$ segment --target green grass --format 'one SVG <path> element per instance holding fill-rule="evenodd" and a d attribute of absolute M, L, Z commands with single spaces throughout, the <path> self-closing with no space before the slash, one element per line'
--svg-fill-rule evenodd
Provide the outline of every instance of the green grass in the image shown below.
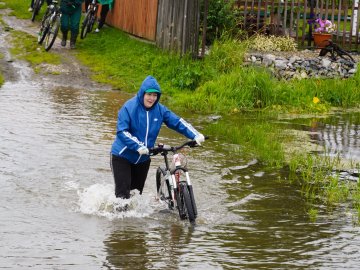
<path fill-rule="evenodd" d="M 31 12 L 27 11 L 30 6 L 30 0 L 2 0 L 0 1 L 5 3 L 5 5 L 0 5 L 0 8 L 10 8 L 11 10 L 10 15 L 16 16 L 17 18 L 24 19 L 29 19 L 30 21 L 31 16 Z M 45 9 L 43 7 L 40 13 L 37 17 L 37 19 L 41 18 L 43 13 Z"/>
<path fill-rule="evenodd" d="M 30 35 L 20 31 L 12 31 L 11 36 L 11 41 L 14 46 L 10 50 L 13 55 L 20 59 L 26 60 L 31 63 L 36 70 L 40 64 L 44 64 L 44 63 L 56 65 L 61 63 L 60 56 L 50 52 L 46 52 L 41 45 L 37 45 L 36 38 Z"/>
<path fill-rule="evenodd" d="M 266 116 L 263 120 L 261 116 L 253 117 L 245 121 L 243 118 L 229 117 L 222 121 L 207 126 L 205 130 L 206 134 L 218 136 L 220 138 L 229 143 L 242 146 L 241 149 L 235 147 L 233 151 L 240 151 L 244 153 L 251 153 L 263 163 L 269 166 L 282 167 L 285 163 L 285 159 L 283 147 L 283 142 L 287 139 L 283 134 L 282 130 L 275 125 L 268 122 Z"/>

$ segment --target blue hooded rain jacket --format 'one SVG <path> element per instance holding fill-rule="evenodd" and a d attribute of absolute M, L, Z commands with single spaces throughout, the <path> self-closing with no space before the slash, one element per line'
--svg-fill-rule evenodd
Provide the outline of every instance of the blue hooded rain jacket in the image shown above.
<path fill-rule="evenodd" d="M 118 116 L 116 137 L 113 143 L 111 150 L 112 154 L 126 159 L 131 163 L 135 164 L 143 162 L 149 159 L 149 155 L 141 155 L 136 151 L 142 146 L 149 148 L 153 147 L 159 133 L 159 132 L 163 122 L 170 128 L 182 134 L 190 139 L 194 139 L 199 132 L 183 119 L 172 112 L 166 107 L 159 103 L 161 92 L 159 84 L 154 77 L 148 75 L 143 82 L 136 96 L 127 101 L 118 112 Z M 159 90 L 158 97 L 156 101 L 152 107 L 148 109 L 144 106 L 144 94 L 147 89 L 155 89 Z"/>

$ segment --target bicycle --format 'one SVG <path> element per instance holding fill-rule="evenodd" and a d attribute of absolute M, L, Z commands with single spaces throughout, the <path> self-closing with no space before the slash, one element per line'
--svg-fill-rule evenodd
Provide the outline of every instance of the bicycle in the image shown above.
<path fill-rule="evenodd" d="M 84 19 L 82 23 L 80 36 L 83 40 L 86 36 L 88 32 L 89 34 L 92 30 L 95 23 L 97 19 L 98 5 L 97 0 L 92 0 L 88 7 L 87 12 Z"/>
<path fill-rule="evenodd" d="M 60 21 L 61 13 L 60 9 L 58 5 L 58 1 L 54 0 L 52 0 L 51 4 L 48 6 L 46 11 L 42 19 L 38 36 L 38 44 L 42 44 L 45 39 L 44 47 L 46 51 L 49 51 L 54 43 L 58 34 L 60 26 Z"/>
<path fill-rule="evenodd" d="M 42 6 L 45 0 L 35 0 L 33 4 L 33 8 L 31 20 L 33 23 L 35 20 L 36 15 L 39 13 Z"/>
<path fill-rule="evenodd" d="M 350 62 L 355 63 L 355 61 L 351 55 L 347 52 L 344 50 L 330 39 L 328 40 L 326 40 L 326 46 L 320 50 L 319 56 L 326 56 L 329 52 L 330 54 L 330 58 L 334 61 L 336 61 L 338 57 L 340 57 L 345 60 Z"/>
<path fill-rule="evenodd" d="M 149 149 L 150 156 L 161 154 L 164 158 L 164 166 L 158 166 L 156 173 L 156 180 L 157 196 L 159 199 L 167 204 L 168 208 L 172 210 L 177 209 L 179 213 L 180 219 L 184 220 L 187 219 L 193 224 L 197 217 L 197 208 L 193 191 L 193 189 L 186 164 L 184 164 L 186 156 L 182 155 L 182 157 L 177 151 L 187 146 L 191 148 L 199 146 L 195 141 L 188 141 L 179 146 L 173 147 L 160 144 L 156 147 Z M 172 166 L 169 165 L 168 155 L 171 151 L 173 153 L 172 160 Z"/>

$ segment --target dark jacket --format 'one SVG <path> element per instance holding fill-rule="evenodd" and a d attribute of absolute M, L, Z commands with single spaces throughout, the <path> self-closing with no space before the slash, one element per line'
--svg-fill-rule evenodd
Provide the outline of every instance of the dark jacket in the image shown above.
<path fill-rule="evenodd" d="M 61 12 L 68 14 L 69 14 L 73 13 L 76 9 L 80 8 L 81 10 L 81 4 L 85 1 L 83 0 L 61 0 L 60 6 Z"/>

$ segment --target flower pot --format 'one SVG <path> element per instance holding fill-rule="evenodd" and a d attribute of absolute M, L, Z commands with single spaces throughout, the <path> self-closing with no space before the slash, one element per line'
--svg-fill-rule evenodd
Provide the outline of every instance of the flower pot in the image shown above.
<path fill-rule="evenodd" d="M 314 43 L 317 48 L 323 48 L 329 44 L 328 39 L 329 41 L 332 37 L 332 34 L 326 33 L 313 33 L 313 37 Z"/>

